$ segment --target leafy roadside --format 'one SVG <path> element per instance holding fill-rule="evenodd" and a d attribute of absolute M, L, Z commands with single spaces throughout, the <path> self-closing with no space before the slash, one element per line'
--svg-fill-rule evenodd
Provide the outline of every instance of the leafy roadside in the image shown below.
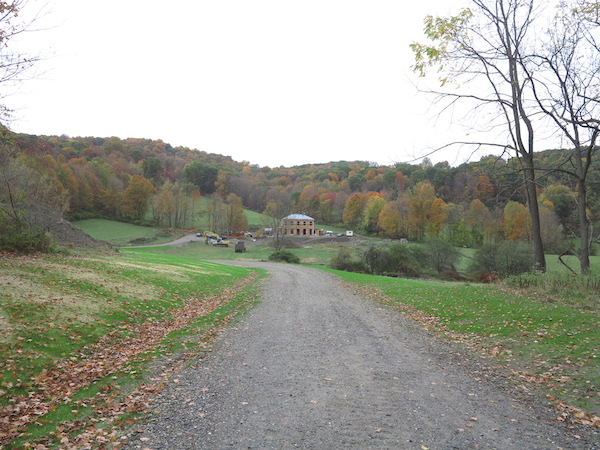
<path fill-rule="evenodd" d="M 325 269 L 336 273 L 362 294 L 400 311 L 432 332 L 460 343 L 489 361 L 490 369 L 511 380 L 514 387 L 526 397 L 536 395 L 543 396 L 556 407 L 558 421 L 600 428 L 600 332 L 600 315 L 598 310 L 581 309 L 574 305 L 489 285 L 401 279 L 349 273 Z"/>
<path fill-rule="evenodd" d="M 78 257 L 41 256 L 33 258 L 17 258 L 5 255 L 0 259 L 0 278 L 5 288 L 0 295 L 0 325 L 5 336 L 0 344 L 0 446 L 43 448 L 57 444 L 64 448 L 118 446 L 118 429 L 134 422 L 135 416 L 145 409 L 150 395 L 160 391 L 165 380 L 189 359 L 205 351 L 221 326 L 254 303 L 253 286 L 260 273 L 242 268 L 233 268 L 181 258 L 130 252 L 122 255 L 90 254 Z M 176 355 L 157 369 L 148 369 L 166 354 Z"/>

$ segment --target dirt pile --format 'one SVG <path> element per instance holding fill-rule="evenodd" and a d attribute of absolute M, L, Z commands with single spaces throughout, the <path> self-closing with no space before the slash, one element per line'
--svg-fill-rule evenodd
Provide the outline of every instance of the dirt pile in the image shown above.
<path fill-rule="evenodd" d="M 113 247 L 108 242 L 99 240 L 91 237 L 80 229 L 71 224 L 68 220 L 64 219 L 61 215 L 54 212 L 37 208 L 32 208 L 26 215 L 26 221 L 34 226 L 39 227 L 53 235 L 57 242 L 61 245 L 84 248 L 104 248 L 108 249 Z"/>

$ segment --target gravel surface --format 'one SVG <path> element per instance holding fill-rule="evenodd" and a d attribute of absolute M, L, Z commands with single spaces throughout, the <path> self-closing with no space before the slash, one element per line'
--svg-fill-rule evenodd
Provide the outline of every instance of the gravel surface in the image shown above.
<path fill-rule="evenodd" d="M 128 448 L 161 449 L 418 449 L 598 449 L 598 435 L 589 431 L 578 439 L 555 420 L 555 414 L 543 405 L 518 399 L 494 380 L 475 375 L 478 365 L 463 355 L 458 347 L 439 341 L 399 313 L 352 293 L 334 276 L 316 269 L 276 263 L 226 262 L 231 264 L 264 267 L 272 274 L 265 283 L 260 304 L 234 327 L 227 328 L 215 342 L 212 352 L 195 367 L 184 369 L 153 403 L 154 412 L 148 420 L 136 426 Z"/>

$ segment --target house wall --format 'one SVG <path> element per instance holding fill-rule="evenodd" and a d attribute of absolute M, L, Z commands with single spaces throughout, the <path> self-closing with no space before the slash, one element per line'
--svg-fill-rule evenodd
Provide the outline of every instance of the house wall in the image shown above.
<path fill-rule="evenodd" d="M 284 235 L 303 236 L 312 236 L 315 234 L 314 227 L 314 220 L 305 220 L 287 219 L 283 219 L 281 228 Z"/>

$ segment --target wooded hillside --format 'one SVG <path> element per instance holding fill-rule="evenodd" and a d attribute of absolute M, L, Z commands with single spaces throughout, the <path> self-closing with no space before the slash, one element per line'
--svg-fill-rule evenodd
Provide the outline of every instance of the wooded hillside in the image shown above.
<path fill-rule="evenodd" d="M 418 241 L 427 237 L 443 237 L 458 245 L 477 246 L 488 240 L 527 240 L 529 236 L 527 208 L 518 161 L 490 156 L 452 168 L 448 163 L 431 164 L 427 159 L 416 165 L 399 163 L 392 166 L 378 166 L 365 161 L 343 161 L 291 167 L 260 167 L 248 161 L 235 161 L 228 157 L 183 147 L 174 147 L 160 140 L 26 135 L 9 135 L 4 138 L 2 204 L 39 203 L 62 212 L 69 218 L 105 217 L 142 223 L 152 222 L 166 227 L 193 228 L 200 215 L 219 232 L 243 232 L 248 225 L 238 212 L 243 208 L 266 213 L 275 221 L 289 213 L 302 212 L 315 218 L 319 224 L 341 226 L 362 232 Z M 567 151 L 553 150 L 538 153 L 539 191 L 545 244 L 548 250 L 562 251 L 576 226 L 576 183 L 557 169 L 569 164 Z M 600 216 L 600 172 L 597 164 L 589 178 L 590 216 L 597 223 Z M 198 201 L 202 197 L 211 199 L 208 203 Z"/>

